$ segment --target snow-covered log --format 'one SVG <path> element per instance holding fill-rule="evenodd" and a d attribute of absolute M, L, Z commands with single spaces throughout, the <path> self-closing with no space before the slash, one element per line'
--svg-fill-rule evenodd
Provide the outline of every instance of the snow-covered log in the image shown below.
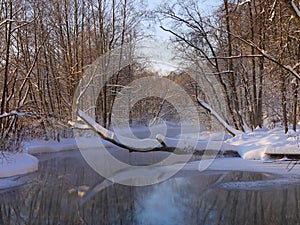
<path fill-rule="evenodd" d="M 197 98 L 198 101 L 200 105 L 211 113 L 221 124 L 228 132 L 235 136 L 242 134 L 243 132 L 240 131 L 235 129 L 232 127 L 222 119 L 220 115 L 209 106 L 211 105 L 209 105 L 201 99 L 199 98 Z"/>
<path fill-rule="evenodd" d="M 79 118 L 83 120 L 86 124 L 87 125 L 105 140 L 109 141 L 117 146 L 124 148 L 130 151 L 136 151 L 140 152 L 145 151 L 143 152 L 152 151 L 158 151 L 162 150 L 167 151 L 173 151 L 173 148 L 169 148 L 160 142 L 164 139 L 161 135 L 157 135 L 157 139 L 159 140 L 153 139 L 135 139 L 122 137 L 123 143 L 120 142 L 117 138 L 114 132 L 110 131 L 99 124 L 89 116 L 81 110 L 78 110 L 77 115 L 78 114 Z M 79 125 L 73 122 L 69 123 L 77 126 Z"/>

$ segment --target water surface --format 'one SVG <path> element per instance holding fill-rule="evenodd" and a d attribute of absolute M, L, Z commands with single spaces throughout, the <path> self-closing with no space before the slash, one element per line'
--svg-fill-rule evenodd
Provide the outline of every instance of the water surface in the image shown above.
<path fill-rule="evenodd" d="M 53 224 L 120 224 L 127 225 L 136 224 L 140 225 L 209 224 L 295 224 L 299 223 L 300 207 L 300 187 L 298 178 L 288 179 L 269 174 L 259 173 L 206 171 L 201 173 L 196 171 L 181 171 L 175 177 L 159 184 L 143 187 L 131 187 L 114 184 L 96 194 L 84 204 L 80 204 L 81 197 L 95 186 L 102 182 L 103 178 L 91 169 L 82 158 L 79 151 L 69 151 L 60 153 L 39 155 L 40 164 L 38 173 L 27 175 L 33 177 L 32 181 L 23 186 L 0 192 L 0 224 L 26 224 L 30 225 Z M 164 154 L 139 155 L 131 156 L 127 153 L 123 157 L 133 161 L 137 164 L 139 160 L 142 162 L 156 160 L 161 157 L 165 158 Z"/>

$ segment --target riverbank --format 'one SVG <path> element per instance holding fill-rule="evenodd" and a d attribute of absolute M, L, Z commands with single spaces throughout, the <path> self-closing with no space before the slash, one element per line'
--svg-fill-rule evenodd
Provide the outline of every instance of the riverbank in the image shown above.
<path fill-rule="evenodd" d="M 257 172 L 263 172 L 290 175 L 293 174 L 300 174 L 300 167 L 297 162 L 274 160 L 269 160 L 265 153 L 271 149 L 274 152 L 284 149 L 292 149 L 300 152 L 299 143 L 299 135 L 295 132 L 291 132 L 286 135 L 280 127 L 273 129 L 259 129 L 239 135 L 233 138 L 229 138 L 228 135 L 212 134 L 208 132 L 201 132 L 196 147 L 196 151 L 211 150 L 215 151 L 219 150 L 222 152 L 230 151 L 237 152 L 242 158 L 218 158 L 209 162 L 209 166 L 204 169 L 212 170 L 248 171 Z M 34 172 L 38 170 L 38 166 L 39 160 L 33 155 L 47 153 L 54 153 L 78 149 L 76 139 L 72 138 L 68 139 L 63 139 L 59 142 L 55 141 L 35 140 L 23 143 L 23 153 L 8 153 L 4 152 L 0 162 L 0 178 L 5 178 L 21 175 Z M 93 149 L 99 148 L 99 144 L 106 148 L 121 150 L 110 143 L 99 138 L 80 138 L 80 148 Z M 172 137 L 167 137 L 165 142 L 169 145 L 176 145 L 180 136 L 176 134 L 179 129 L 175 127 L 168 130 L 172 132 Z M 185 167 L 188 170 L 199 170 L 199 165 L 201 165 L 201 161 L 188 163 Z M 135 132 L 142 136 L 146 136 L 147 130 L 145 129 L 137 128 Z M 126 151 L 120 151 L 122 156 L 130 154 L 133 155 L 144 154 L 146 153 L 130 153 Z M 6 183 L 1 179 L 0 190 Z"/>

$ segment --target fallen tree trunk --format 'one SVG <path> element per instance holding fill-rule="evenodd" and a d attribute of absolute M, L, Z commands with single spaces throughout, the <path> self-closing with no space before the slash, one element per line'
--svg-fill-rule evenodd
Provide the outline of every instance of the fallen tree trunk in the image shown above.
<path fill-rule="evenodd" d="M 122 136 L 122 142 L 119 141 L 115 133 L 105 128 L 99 124 L 93 119 L 81 110 L 78 110 L 77 116 L 86 124 L 81 124 L 77 122 L 68 122 L 73 127 L 82 130 L 92 130 L 96 132 L 101 138 L 117 146 L 127 150 L 131 152 L 151 152 L 160 151 L 171 152 L 177 154 L 183 154 L 190 153 L 191 149 L 181 148 L 177 146 L 177 141 L 175 141 L 171 138 L 167 138 L 163 135 L 159 134 L 156 135 L 156 139 L 140 139 L 126 138 Z M 244 133 L 233 128 L 224 121 L 209 105 L 200 99 L 198 99 L 199 103 L 217 118 L 220 123 L 225 127 L 228 132 L 235 136 Z M 202 151 L 207 150 L 202 147 L 202 143 L 197 141 L 197 143 L 194 150 Z"/>
<path fill-rule="evenodd" d="M 126 144 L 121 143 L 116 137 L 115 133 L 111 131 L 110 131 L 99 124 L 89 116 L 81 110 L 78 110 L 77 114 L 79 118 L 83 120 L 90 129 L 94 130 L 99 136 L 117 146 L 128 150 L 131 152 L 142 152 L 161 151 L 174 152 L 176 148 L 172 147 L 168 147 L 164 142 L 164 136 L 159 134 L 157 135 L 156 139 L 139 139 L 125 138 L 126 142 Z M 70 122 L 68 123 L 72 125 L 76 128 L 80 129 L 84 127 L 86 130 L 87 126 L 78 126 L 78 123 Z M 122 139 L 124 138 L 123 136 Z"/>

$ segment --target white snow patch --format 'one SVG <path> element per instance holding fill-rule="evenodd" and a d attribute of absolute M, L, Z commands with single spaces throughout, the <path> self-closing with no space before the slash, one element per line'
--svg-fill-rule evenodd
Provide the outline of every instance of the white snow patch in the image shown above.
<path fill-rule="evenodd" d="M 260 160 L 247 160 L 240 158 L 218 158 L 213 161 L 207 169 L 209 170 L 224 171 L 234 171 L 253 172 L 257 172 L 277 174 L 282 175 L 294 177 L 292 176 L 299 176 L 300 172 L 300 164 L 296 164 L 290 171 L 288 166 L 289 162 L 267 162 Z M 189 162 L 186 166 L 184 166 L 183 170 L 198 170 L 200 161 Z"/>
<path fill-rule="evenodd" d="M 244 133 L 237 136 L 233 138 L 227 140 L 226 143 L 234 146 L 240 155 L 243 159 L 260 160 L 264 160 L 266 157 L 265 152 L 272 150 L 273 152 L 287 150 L 291 151 L 292 150 L 300 153 L 300 149 L 298 141 L 299 137 L 297 133 L 292 132 L 285 134 L 282 128 L 278 127 L 271 130 L 263 128 L 261 129 L 257 129 L 252 132 Z"/>
<path fill-rule="evenodd" d="M 77 149 L 77 145 L 75 139 L 69 138 L 71 139 L 62 139 L 60 142 L 52 140 L 47 141 L 45 140 L 33 140 L 28 142 L 24 142 L 23 144 L 23 148 L 24 152 L 31 154 L 46 153 L 61 152 L 59 151 L 72 150 Z"/>
<path fill-rule="evenodd" d="M 3 152 L 4 156 L 1 160 L 0 165 L 0 178 L 4 178 L 18 175 L 30 173 L 38 170 L 38 159 L 35 157 L 29 154 L 25 153 L 13 153 Z"/>
<path fill-rule="evenodd" d="M 28 142 L 24 142 L 23 144 L 24 152 L 31 154 L 48 153 L 52 153 L 70 150 L 74 150 L 79 148 L 77 142 L 80 142 L 80 148 L 83 149 L 90 149 L 99 147 L 99 141 L 101 142 L 103 146 L 107 147 L 111 147 L 114 146 L 113 144 L 100 138 L 101 137 L 81 137 L 76 140 L 75 138 L 63 139 L 62 138 L 59 142 L 57 141 L 51 140 L 47 141 L 43 140 L 33 140 Z"/>

